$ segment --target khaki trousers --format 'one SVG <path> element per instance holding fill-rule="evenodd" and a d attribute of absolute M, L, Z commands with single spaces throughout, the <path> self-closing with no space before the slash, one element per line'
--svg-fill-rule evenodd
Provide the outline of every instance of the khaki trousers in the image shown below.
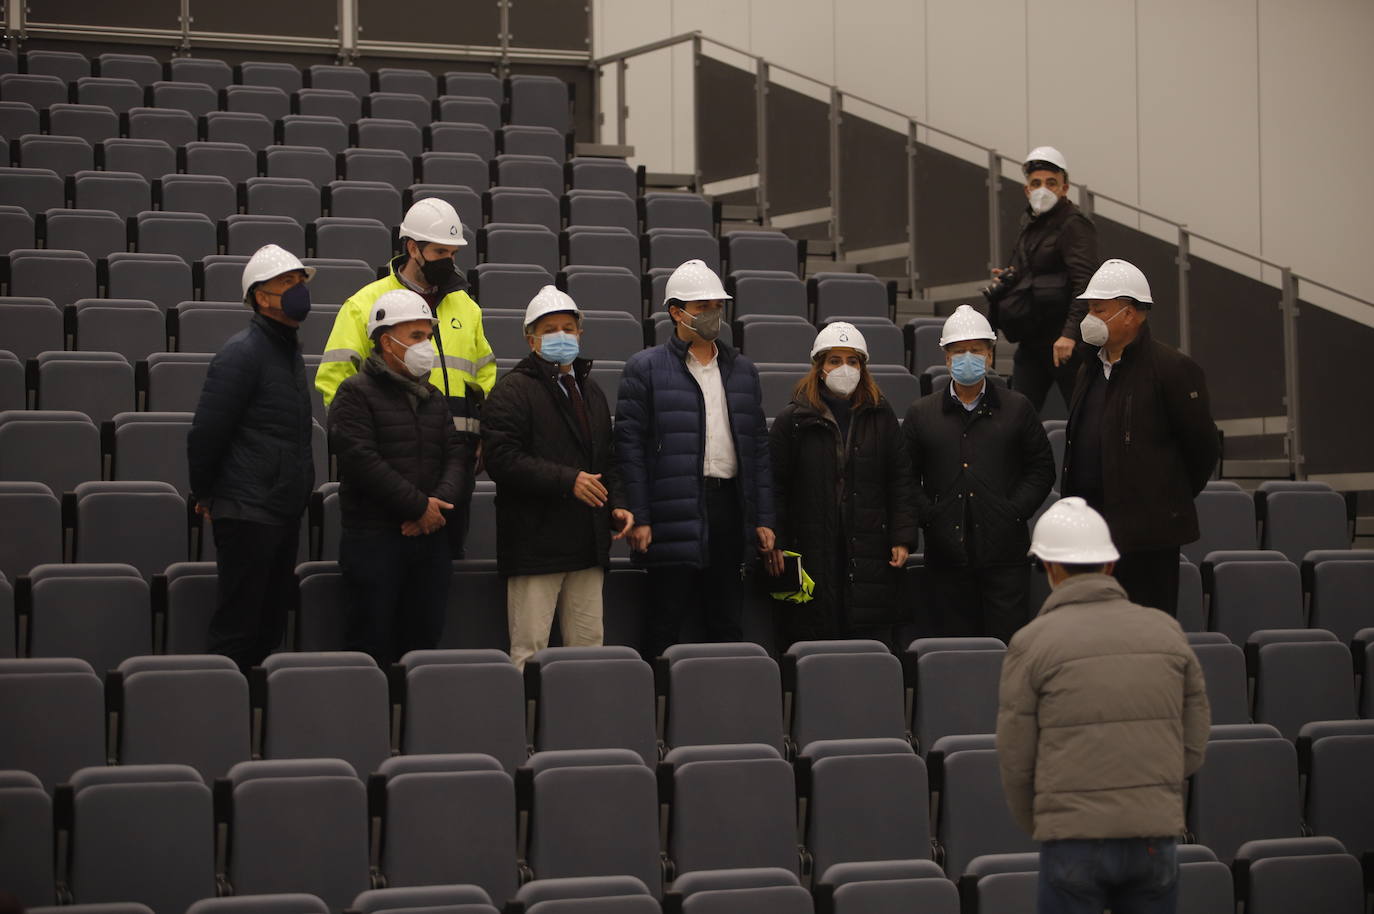
<path fill-rule="evenodd" d="M 526 660 L 537 651 L 547 647 L 555 609 L 559 617 L 564 646 L 600 646 L 603 642 L 602 595 L 604 571 L 599 565 L 581 570 L 539 575 L 510 576 L 507 582 L 507 607 L 512 661 L 522 670 Z"/>

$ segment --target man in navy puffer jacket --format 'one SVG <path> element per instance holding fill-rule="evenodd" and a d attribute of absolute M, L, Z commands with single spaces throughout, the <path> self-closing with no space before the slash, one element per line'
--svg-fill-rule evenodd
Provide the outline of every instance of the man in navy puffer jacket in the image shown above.
<path fill-rule="evenodd" d="M 615 429 L 617 452 L 628 503 L 637 523 L 627 536 L 637 559 L 648 568 L 652 609 L 647 625 L 646 656 L 652 659 L 679 639 L 682 620 L 692 606 L 700 606 L 709 641 L 742 640 L 743 574 L 749 544 L 766 553 L 775 545 L 769 443 L 757 369 L 750 360 L 716 338 L 728 298 L 717 275 L 698 259 L 682 264 L 668 280 L 664 303 L 676 325 L 674 336 L 664 344 L 637 353 L 627 362 L 620 384 Z"/>

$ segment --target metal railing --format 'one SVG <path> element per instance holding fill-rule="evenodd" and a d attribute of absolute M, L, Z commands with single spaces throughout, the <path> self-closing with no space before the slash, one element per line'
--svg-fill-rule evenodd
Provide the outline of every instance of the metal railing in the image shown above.
<path fill-rule="evenodd" d="M 905 121 L 907 169 L 907 271 L 914 291 L 921 286 L 917 269 L 918 163 L 921 135 L 937 137 L 981 151 L 986 157 L 989 268 L 1000 265 L 1004 256 L 1000 194 L 1004 164 L 1011 164 L 1019 171 L 1022 161 L 896 110 L 708 36 L 697 30 L 595 58 L 592 63 L 599 98 L 604 69 L 614 66 L 616 91 L 615 139 L 622 146 L 632 141 L 628 134 L 627 75 L 630 60 L 690 42 L 696 59 L 707 44 L 751 61 L 756 82 L 757 182 L 755 193 L 760 221 L 767 226 L 773 217 L 768 169 L 768 86 L 773 73 L 785 73 L 820 88 L 829 98 L 830 204 L 829 228 L 837 259 L 842 259 L 845 249 L 841 209 L 841 185 L 845 174 L 840 153 L 840 126 L 848 100 Z M 1355 306 L 1374 309 L 1372 302 L 1295 273 L 1291 268 L 1189 229 L 1186 224 L 1078 184 L 1080 206 L 1091 216 L 1102 202 L 1118 207 L 1137 219 L 1157 222 L 1175 232 L 1180 350 L 1190 351 L 1193 326 L 1189 289 L 1193 244 L 1200 241 L 1249 264 L 1263 283 L 1265 267 L 1278 272 L 1278 306 L 1281 313 L 1284 369 L 1285 446 L 1294 477 L 1306 478 L 1298 366 L 1297 322 L 1300 286 L 1307 286 Z M 693 170 L 698 188 L 702 187 L 700 130 L 696 132 Z M 597 120 L 598 141 L 604 124 Z"/>

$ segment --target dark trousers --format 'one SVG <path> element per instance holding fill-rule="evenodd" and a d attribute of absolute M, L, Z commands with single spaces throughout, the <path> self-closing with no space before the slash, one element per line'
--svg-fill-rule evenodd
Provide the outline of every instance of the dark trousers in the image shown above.
<path fill-rule="evenodd" d="M 340 543 L 340 567 L 346 592 L 347 608 L 346 642 L 348 649 L 369 653 L 384 669 L 410 650 L 437 648 L 443 629 L 452 570 L 448 536 L 442 529 L 431 534 L 409 537 L 396 530 L 343 530 Z"/>
<path fill-rule="evenodd" d="M 941 637 L 994 637 L 1008 643 L 1013 634 L 1028 621 L 1028 601 L 1030 567 L 1028 561 L 969 568 L 927 565 L 926 578 L 930 588 L 935 618 Z"/>
<path fill-rule="evenodd" d="M 1113 914 L 1173 914 L 1177 908 L 1178 870 L 1175 838 L 1142 838 L 1138 839 L 1056 840 L 1041 845 L 1037 914 L 1100 914 L 1109 908 Z"/>
<path fill-rule="evenodd" d="M 1067 362 L 1056 368 L 1053 363 L 1053 341 L 1045 342 L 1026 341 L 1018 345 L 1013 362 L 1012 388 L 1029 399 L 1037 412 L 1041 411 L 1051 386 L 1058 386 L 1066 407 L 1070 404 L 1077 370 L 1081 358 L 1077 353 Z"/>
<path fill-rule="evenodd" d="M 298 590 L 295 572 L 300 524 L 267 524 L 234 519 L 214 519 L 211 524 L 216 550 L 217 572 L 217 606 L 210 625 L 207 651 L 230 657 L 244 672 L 260 664 L 283 640 L 288 614 L 298 606 Z"/>
<path fill-rule="evenodd" d="M 651 605 L 648 617 L 644 655 L 650 662 L 680 640 L 683 621 L 693 608 L 701 608 L 706 639 L 717 643 L 743 640 L 743 572 L 744 540 L 742 508 L 736 482 L 715 486 L 707 481 L 705 526 L 708 539 L 708 565 L 702 568 L 680 566 L 650 567 L 648 571 Z"/>
<path fill-rule="evenodd" d="M 1135 603 L 1156 608 L 1176 617 L 1178 606 L 1179 574 L 1179 547 L 1124 552 L 1115 567 L 1114 576 L 1126 591 L 1128 598 Z"/>

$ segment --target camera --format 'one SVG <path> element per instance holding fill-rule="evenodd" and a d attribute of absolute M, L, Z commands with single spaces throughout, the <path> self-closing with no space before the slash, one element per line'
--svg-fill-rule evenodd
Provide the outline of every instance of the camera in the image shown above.
<path fill-rule="evenodd" d="M 996 305 L 1019 281 L 1019 273 L 1012 267 L 1007 267 L 1000 275 L 997 280 L 980 291 L 990 305 Z"/>

